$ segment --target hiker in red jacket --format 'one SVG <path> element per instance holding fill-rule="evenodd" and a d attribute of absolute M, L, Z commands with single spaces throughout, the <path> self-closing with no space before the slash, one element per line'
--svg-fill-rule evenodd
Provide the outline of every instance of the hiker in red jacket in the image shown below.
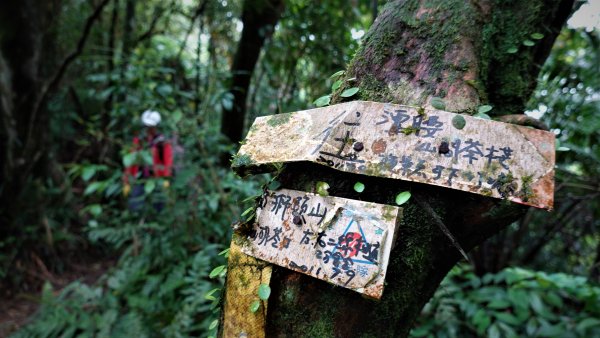
<path fill-rule="evenodd" d="M 138 211 L 142 208 L 144 196 L 144 184 L 134 182 L 138 178 L 146 179 L 151 178 L 164 178 L 163 187 L 169 188 L 169 180 L 172 176 L 173 164 L 173 153 L 172 146 L 168 140 L 161 134 L 157 131 L 157 127 L 161 120 L 160 114 L 156 111 L 147 110 L 143 113 L 141 118 L 142 122 L 146 128 L 146 137 L 142 138 L 137 136 L 133 137 L 133 146 L 132 150 L 134 152 L 146 149 L 150 150 L 152 157 L 152 165 L 139 165 L 137 163 L 125 168 L 123 193 L 126 197 L 131 192 L 129 199 L 129 206 L 130 210 Z M 156 210 L 160 210 L 164 207 L 164 202 L 153 203 Z M 133 185 L 133 189 L 131 188 L 130 181 Z"/>

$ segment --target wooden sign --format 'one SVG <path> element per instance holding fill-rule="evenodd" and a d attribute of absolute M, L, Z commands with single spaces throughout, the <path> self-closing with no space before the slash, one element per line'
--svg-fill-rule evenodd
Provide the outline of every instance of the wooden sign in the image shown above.
<path fill-rule="evenodd" d="M 442 111 L 390 104 L 361 101 L 355 101 L 322 108 L 257 118 L 251 128 L 246 139 L 232 165 L 239 173 L 249 169 L 260 171 L 269 164 L 287 162 L 308 161 L 329 166 L 338 170 L 355 173 L 424 183 L 466 191 L 482 195 L 508 199 L 515 202 L 547 209 L 553 208 L 555 145 L 553 133 L 510 124 Z"/>
<path fill-rule="evenodd" d="M 377 299 L 381 298 L 390 251 L 394 240 L 395 228 L 399 221 L 401 209 L 397 207 L 335 197 L 325 197 L 300 191 L 282 189 L 277 191 L 269 191 L 263 196 L 260 206 L 257 210 L 256 222 L 247 240 L 241 244 L 242 252 L 254 257 L 351 289 Z"/>

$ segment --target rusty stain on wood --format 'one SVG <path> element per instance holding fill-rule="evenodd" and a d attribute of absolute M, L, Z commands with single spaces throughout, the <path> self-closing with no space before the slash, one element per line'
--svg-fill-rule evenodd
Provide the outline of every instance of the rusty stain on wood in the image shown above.
<path fill-rule="evenodd" d="M 273 267 L 267 263 L 247 255 L 242 252 L 240 247 L 237 243 L 241 241 L 240 236 L 234 233 L 231 243 L 229 255 L 226 287 L 227 291 L 224 305 L 223 326 L 222 337 L 255 337 L 260 338 L 265 336 L 267 308 L 267 301 L 260 300 L 258 296 L 258 289 L 261 284 L 269 284 Z M 261 303 L 260 307 L 256 312 L 252 313 L 250 309 L 251 304 L 257 300 Z"/>
<path fill-rule="evenodd" d="M 282 189 L 277 191 L 267 191 L 262 197 L 254 226 L 241 246 L 241 251 L 255 257 L 364 294 L 372 298 L 379 299 L 382 295 L 386 271 L 395 231 L 401 217 L 401 208 L 380 204 L 335 197 L 325 197 L 301 191 Z"/>
<path fill-rule="evenodd" d="M 364 101 L 354 101 L 326 107 L 273 116 L 260 117 L 255 120 L 237 156 L 247 159 L 233 165 L 234 170 L 242 173 L 248 170 L 263 170 L 268 164 L 305 161 L 326 165 L 338 170 L 355 173 L 425 183 L 503 199 L 540 208 L 553 209 L 555 146 L 553 133 L 500 122 L 481 119 L 463 115 L 465 124 L 459 129 L 453 125 L 452 120 L 458 114 L 437 110 L 423 110 L 415 107 Z M 360 152 L 353 144 L 361 143 Z"/>

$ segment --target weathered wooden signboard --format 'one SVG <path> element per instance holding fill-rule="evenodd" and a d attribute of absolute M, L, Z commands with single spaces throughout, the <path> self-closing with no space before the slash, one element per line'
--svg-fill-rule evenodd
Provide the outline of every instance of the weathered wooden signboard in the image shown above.
<path fill-rule="evenodd" d="M 248 255 L 357 291 L 378 300 L 382 294 L 387 266 L 397 224 L 401 216 L 401 209 L 397 207 L 335 197 L 325 197 L 301 191 L 282 189 L 265 193 L 257 210 L 256 222 L 247 239 L 241 243 L 241 250 Z"/>
<path fill-rule="evenodd" d="M 256 119 L 233 164 L 234 170 L 243 171 L 248 169 L 259 170 L 269 164 L 300 161 L 310 161 L 348 172 L 426 183 L 498 198 L 505 198 L 515 202 L 552 210 L 554 183 L 555 142 L 553 133 L 520 126 L 441 111 L 390 104 L 361 101 L 354 101 L 327 107 L 279 115 L 260 117 Z"/>

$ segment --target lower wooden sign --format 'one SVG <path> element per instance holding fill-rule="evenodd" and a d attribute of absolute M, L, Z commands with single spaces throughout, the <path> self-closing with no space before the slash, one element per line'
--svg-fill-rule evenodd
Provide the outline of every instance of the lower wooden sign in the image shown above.
<path fill-rule="evenodd" d="M 401 208 L 380 204 L 335 197 L 325 197 L 301 191 L 282 189 L 277 191 L 267 191 L 262 198 L 252 230 L 241 245 L 242 252 L 252 256 L 364 294 L 372 298 L 379 299 L 382 295 L 387 266 L 397 227 L 401 218 Z"/>

